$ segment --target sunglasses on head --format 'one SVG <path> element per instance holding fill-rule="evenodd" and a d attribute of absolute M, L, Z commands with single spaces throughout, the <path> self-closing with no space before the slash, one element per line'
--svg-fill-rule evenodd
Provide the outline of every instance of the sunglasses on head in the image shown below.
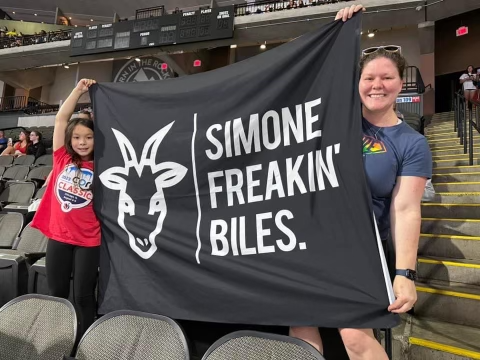
<path fill-rule="evenodd" d="M 401 46 L 393 45 L 387 45 L 389 46 L 384 46 L 372 47 L 365 49 L 362 52 L 362 56 L 364 56 L 372 54 L 376 52 L 381 49 L 382 49 L 387 52 L 395 53 L 397 52 L 401 53 Z"/>

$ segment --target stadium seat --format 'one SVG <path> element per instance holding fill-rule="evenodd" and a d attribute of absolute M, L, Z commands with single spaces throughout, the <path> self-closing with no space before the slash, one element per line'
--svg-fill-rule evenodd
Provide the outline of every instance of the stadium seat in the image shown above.
<path fill-rule="evenodd" d="M 2 179 L 7 180 L 20 180 L 18 181 L 25 180 L 25 179 L 30 170 L 29 166 L 16 165 L 8 168 L 7 168 L 3 174 Z"/>
<path fill-rule="evenodd" d="M 37 260 L 45 255 L 48 239 L 39 231 L 27 225 L 21 234 L 18 241 L 13 245 L 13 249 L 0 249 L 0 305 L 5 303 L 18 296 L 26 293 L 28 284 L 28 275 L 27 268 Z"/>
<path fill-rule="evenodd" d="M 282 360 L 324 360 L 324 357 L 313 347 L 309 344 L 299 339 L 282 335 L 265 333 L 250 331 L 238 331 L 225 336 L 214 343 L 207 351 L 201 360 L 220 360 L 229 359 L 234 360 L 238 359 L 259 360 L 269 359 Z"/>
<path fill-rule="evenodd" d="M 31 182 L 21 181 L 7 181 L 2 192 L 0 194 L 0 202 L 5 210 L 13 210 L 22 212 L 26 212 L 30 204 L 36 189 L 35 184 Z"/>
<path fill-rule="evenodd" d="M 14 165 L 19 165 L 28 166 L 32 165 L 35 161 L 35 156 L 31 155 L 23 155 L 25 156 L 20 156 L 14 159 L 13 164 Z"/>
<path fill-rule="evenodd" d="M 51 154 L 46 154 L 48 155 L 43 155 L 37 158 L 35 162 L 34 163 L 35 166 L 40 166 L 45 165 L 52 166 L 53 164 L 53 158 Z"/>
<path fill-rule="evenodd" d="M 52 166 L 40 166 L 31 169 L 27 176 L 27 180 L 35 183 L 37 188 L 39 188 L 45 181 L 48 176 L 52 170 Z"/>
<path fill-rule="evenodd" d="M 28 268 L 28 293 L 33 293 L 49 295 L 49 291 L 47 279 L 46 274 L 46 259 L 45 257 L 38 260 Z M 73 303 L 74 299 L 73 298 L 74 293 L 73 284 L 73 278 L 71 278 L 69 297 L 68 299 Z"/>
<path fill-rule="evenodd" d="M 36 199 L 41 199 L 43 196 L 45 192 L 46 188 L 47 187 L 41 187 L 35 194 L 33 198 Z"/>
<path fill-rule="evenodd" d="M 6 166 L 1 166 L 0 164 L 0 178 L 2 177 L 7 168 Z"/>
<path fill-rule="evenodd" d="M 123 310 L 110 313 L 97 320 L 86 332 L 80 341 L 76 352 L 75 359 L 82 360 L 94 360 L 125 359 L 124 354 L 129 353 L 128 360 L 160 359 L 165 360 L 186 360 L 190 358 L 189 351 L 184 333 L 175 321 L 164 316 L 131 311 Z"/>
<path fill-rule="evenodd" d="M 66 300 L 43 295 L 32 294 L 19 297 L 11 301 L 0 309 L 0 359 L 11 360 L 52 360 L 56 359 L 60 360 L 65 356 L 69 356 L 73 349 L 76 337 L 77 319 L 73 305 Z"/>
<path fill-rule="evenodd" d="M 0 166 L 7 166 L 5 167 L 11 166 L 14 160 L 14 157 L 12 156 L 0 156 Z"/>
<path fill-rule="evenodd" d="M 24 219 L 23 215 L 19 213 L 0 213 L 0 249 L 7 249 L 12 248 L 14 242 L 18 237 L 23 227 Z"/>

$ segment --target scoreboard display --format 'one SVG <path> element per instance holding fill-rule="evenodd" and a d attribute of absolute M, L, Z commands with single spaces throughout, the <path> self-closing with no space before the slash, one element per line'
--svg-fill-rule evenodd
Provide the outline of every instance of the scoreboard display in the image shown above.
<path fill-rule="evenodd" d="M 196 42 L 229 38 L 233 38 L 234 16 L 234 6 L 228 6 L 166 15 L 158 17 L 91 26 L 81 30 L 72 30 L 71 47 L 71 56 L 76 56 L 132 49 Z"/>

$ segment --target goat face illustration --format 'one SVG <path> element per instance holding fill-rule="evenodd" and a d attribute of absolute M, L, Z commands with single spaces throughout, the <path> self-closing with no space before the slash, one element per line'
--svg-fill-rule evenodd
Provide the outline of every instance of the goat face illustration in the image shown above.
<path fill-rule="evenodd" d="M 156 252 L 157 248 L 155 240 L 158 234 L 162 231 L 163 223 L 167 214 L 167 206 L 165 200 L 163 189 L 176 185 L 183 179 L 187 172 L 187 168 L 180 164 L 173 162 L 156 163 L 156 157 L 159 146 L 167 133 L 173 125 L 174 121 L 160 130 L 148 139 L 143 148 L 140 161 L 137 160 L 136 152 L 131 143 L 125 135 L 118 130 L 112 129 L 119 145 L 124 162 L 124 167 L 113 167 L 104 171 L 99 177 L 104 186 L 110 189 L 115 190 L 120 192 L 118 206 L 118 225 L 127 233 L 130 246 L 134 252 L 144 259 L 148 259 Z M 125 224 L 125 216 L 134 217 L 136 205 L 133 199 L 127 192 L 127 188 L 129 173 L 132 168 L 136 171 L 136 175 L 141 179 L 143 170 L 147 167 L 151 168 L 151 174 L 161 173 L 155 179 L 155 184 L 156 192 L 151 196 L 148 207 L 148 215 L 152 216 L 158 214 L 155 229 L 148 234 L 148 239 L 137 236 L 135 236 L 135 231 L 130 231 Z"/>

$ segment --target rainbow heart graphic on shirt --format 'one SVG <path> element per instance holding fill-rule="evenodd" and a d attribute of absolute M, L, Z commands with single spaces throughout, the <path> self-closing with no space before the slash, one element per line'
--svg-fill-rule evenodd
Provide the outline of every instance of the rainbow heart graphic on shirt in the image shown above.
<path fill-rule="evenodd" d="M 386 153 L 387 151 L 385 146 L 383 142 L 373 137 L 367 136 L 364 135 L 363 140 L 363 154 L 365 155 Z"/>

